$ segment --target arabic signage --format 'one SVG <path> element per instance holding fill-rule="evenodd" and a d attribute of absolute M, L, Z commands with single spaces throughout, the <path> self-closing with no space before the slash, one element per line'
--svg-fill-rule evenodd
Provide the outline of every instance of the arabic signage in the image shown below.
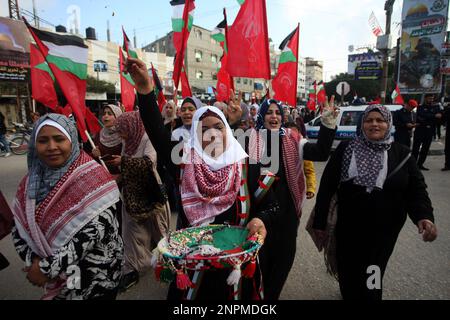
<path fill-rule="evenodd" d="M 0 81 L 26 81 L 29 79 L 30 67 L 30 56 L 29 51 L 30 39 L 26 28 L 24 22 L 1 17 L 0 18 Z"/>
<path fill-rule="evenodd" d="M 444 42 L 447 26 L 447 20 L 449 0 L 411 0 L 404 1 L 402 18 L 403 26 L 400 52 L 401 50 L 400 75 L 399 87 L 402 94 L 415 94 L 427 92 L 432 93 L 438 93 L 441 89 L 441 69 L 442 63 L 447 63 L 441 61 L 441 49 Z"/>

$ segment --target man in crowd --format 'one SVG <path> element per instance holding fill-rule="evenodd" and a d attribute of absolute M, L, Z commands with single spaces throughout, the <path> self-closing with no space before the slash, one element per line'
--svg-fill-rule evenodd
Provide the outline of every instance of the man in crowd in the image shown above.
<path fill-rule="evenodd" d="M 443 123 L 444 123 L 446 127 L 445 146 L 445 165 L 442 171 L 449 171 L 450 169 L 450 106 L 447 102 L 444 111 Z"/>
<path fill-rule="evenodd" d="M 439 105 L 434 103 L 434 94 L 427 94 L 425 97 L 425 103 L 418 107 L 417 116 L 416 129 L 414 133 L 414 140 L 413 144 L 412 155 L 416 158 L 418 163 L 419 169 L 426 171 L 430 170 L 424 166 L 432 141 L 434 133 L 436 129 L 436 121 L 442 118 L 442 114 L 440 110 Z"/>
<path fill-rule="evenodd" d="M 416 100 L 411 99 L 408 103 L 404 105 L 402 109 L 399 110 L 394 113 L 394 120 L 395 132 L 394 137 L 395 141 L 406 146 L 410 149 L 411 147 L 411 139 L 413 131 L 416 125 L 415 116 L 413 110 L 419 106 Z"/>

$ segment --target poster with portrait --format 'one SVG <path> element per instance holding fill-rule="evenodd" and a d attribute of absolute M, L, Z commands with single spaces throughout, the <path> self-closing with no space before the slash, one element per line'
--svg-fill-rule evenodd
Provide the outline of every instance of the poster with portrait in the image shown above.
<path fill-rule="evenodd" d="M 402 21 L 401 53 L 400 62 L 399 85 L 402 94 L 438 93 L 441 89 L 441 47 L 445 40 L 445 36 L 447 28 L 447 21 L 449 0 L 409 0 L 404 2 L 403 6 Z"/>
<path fill-rule="evenodd" d="M 26 81 L 29 79 L 30 67 L 30 55 L 29 51 L 30 41 L 30 37 L 25 24 L 21 21 L 13 20 L 8 18 L 0 17 L 0 81 L 12 81 L 17 82 Z"/>

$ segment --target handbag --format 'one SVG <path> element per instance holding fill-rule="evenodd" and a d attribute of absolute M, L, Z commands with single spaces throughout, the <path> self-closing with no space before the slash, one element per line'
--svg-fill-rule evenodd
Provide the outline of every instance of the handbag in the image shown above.
<path fill-rule="evenodd" d="M 313 228 L 313 223 L 315 216 L 315 205 L 312 210 L 306 226 L 307 231 L 311 237 L 319 252 L 324 251 L 324 260 L 328 273 L 338 280 L 337 258 L 336 253 L 336 233 L 335 235 L 337 219 L 338 204 L 337 193 L 335 193 L 330 200 L 330 204 L 327 219 L 327 223 L 325 231 L 326 235 L 326 239 L 322 241 L 318 238 Z"/>

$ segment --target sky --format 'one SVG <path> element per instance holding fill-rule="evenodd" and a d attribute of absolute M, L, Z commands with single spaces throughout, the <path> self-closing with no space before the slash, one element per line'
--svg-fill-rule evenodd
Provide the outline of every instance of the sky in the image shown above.
<path fill-rule="evenodd" d="M 266 0 L 267 8 L 269 36 L 277 47 L 290 32 L 300 23 L 300 55 L 324 61 L 324 75 L 326 82 L 334 75 L 347 71 L 348 46 L 353 45 L 357 48 L 376 44 L 376 38 L 372 33 L 368 22 L 371 11 L 375 13 L 383 30 L 385 30 L 384 0 Z M 172 11 L 169 0 L 82 0 L 78 1 L 68 0 L 34 0 L 37 8 L 37 16 L 54 25 L 66 25 L 73 8 L 79 8 L 82 34 L 87 27 L 96 28 L 98 40 L 106 40 L 107 22 L 109 19 L 112 41 L 122 43 L 122 24 L 131 40 L 136 30 L 138 48 L 149 43 L 171 31 L 171 19 Z M 196 0 L 195 24 L 211 30 L 223 19 L 222 10 L 226 7 L 228 14 L 228 21 L 230 25 L 238 13 L 239 7 L 237 0 Z M 396 38 L 400 32 L 401 11 L 403 0 L 396 0 L 392 20 L 392 32 Z M 0 16 L 8 16 L 8 0 L 0 0 Z M 32 11 L 32 0 L 18 0 L 21 8 Z"/>

